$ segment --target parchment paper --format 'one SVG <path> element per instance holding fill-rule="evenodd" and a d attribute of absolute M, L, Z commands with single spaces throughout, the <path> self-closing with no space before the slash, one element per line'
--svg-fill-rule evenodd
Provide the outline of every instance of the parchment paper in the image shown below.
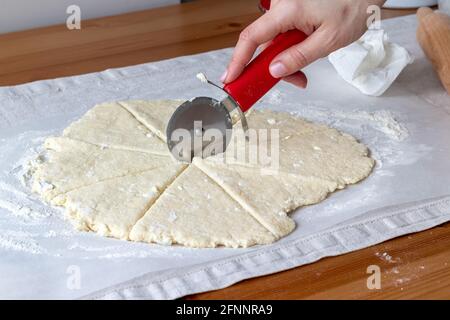
<path fill-rule="evenodd" d="M 228 49 L 192 56 L 80 76 L 38 82 L 0 89 L 0 298 L 93 298 L 97 299 L 120 298 L 175 298 L 192 293 L 221 288 L 244 279 L 288 269 L 318 260 L 323 257 L 341 254 L 369 246 L 397 236 L 426 229 L 450 220 L 450 101 L 415 40 L 416 18 L 408 17 L 384 21 L 383 25 L 393 41 L 405 46 L 416 58 L 414 64 L 406 68 L 392 88 L 381 98 L 365 97 L 339 77 L 325 58 L 307 68 L 309 86 L 307 90 L 300 90 L 282 82 L 259 103 L 257 107 L 290 111 L 311 120 L 325 123 L 355 136 L 369 147 L 378 164 L 375 171 L 367 180 L 332 195 L 320 204 L 300 209 L 292 214 L 298 226 L 291 235 L 272 245 L 241 249 L 195 249 L 131 243 L 73 231 L 69 223 L 64 220 L 61 211 L 42 204 L 21 182 L 26 170 L 26 163 L 35 157 L 44 138 L 56 134 L 98 102 L 134 99 L 181 98 L 188 99 L 194 96 L 218 94 L 212 89 L 201 85 L 195 77 L 197 72 L 204 72 L 213 80 L 218 79 L 227 63 L 232 51 Z"/>

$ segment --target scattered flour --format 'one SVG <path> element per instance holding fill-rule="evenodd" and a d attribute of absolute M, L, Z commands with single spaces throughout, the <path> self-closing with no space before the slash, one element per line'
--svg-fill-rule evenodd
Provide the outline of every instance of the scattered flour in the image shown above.
<path fill-rule="evenodd" d="M 176 212 L 172 211 L 169 213 L 168 220 L 168 221 L 172 223 L 173 222 L 177 219 L 177 217 Z"/>
<path fill-rule="evenodd" d="M 43 236 L 41 237 L 48 238 L 53 238 L 60 237 L 58 238 L 72 237 L 74 236 L 76 231 L 73 230 L 73 229 L 70 229 L 66 230 L 49 230 L 41 235 Z"/>
<path fill-rule="evenodd" d="M 34 220 L 47 218 L 52 215 L 47 211 L 40 211 L 34 210 L 30 207 L 19 204 L 16 202 L 12 202 L 5 200 L 0 199 L 0 208 L 7 210 L 10 214 L 24 221 Z"/>
<path fill-rule="evenodd" d="M 103 252 L 112 249 L 116 249 L 120 246 L 108 246 L 98 247 L 81 245 L 80 243 L 76 242 L 74 242 L 67 247 L 68 250 L 79 250 L 87 252 Z"/>
<path fill-rule="evenodd" d="M 400 115 L 388 110 L 366 107 L 345 108 L 332 102 L 319 100 L 295 102 L 291 101 L 285 92 L 274 89 L 265 97 L 260 105 L 263 107 L 270 107 L 275 110 L 288 111 L 292 114 L 310 121 L 326 124 L 339 130 L 350 134 L 369 147 L 372 156 L 376 161 L 376 171 L 379 175 L 388 176 L 394 176 L 396 171 L 391 168 L 400 165 L 403 166 L 410 165 L 427 156 L 432 150 L 431 146 L 413 144 L 409 138 L 411 134 L 409 129 L 403 121 L 404 115 Z"/>
<path fill-rule="evenodd" d="M 55 187 L 54 185 L 45 181 L 39 181 L 39 187 L 42 193 L 43 192 L 49 191 L 54 189 Z"/>
<path fill-rule="evenodd" d="M 397 267 L 395 267 L 392 269 L 392 273 L 397 274 L 401 273 L 400 272 Z"/>
<path fill-rule="evenodd" d="M 271 125 L 275 125 L 276 124 L 276 120 L 272 118 L 268 118 L 270 119 L 267 119 L 268 124 Z"/>
<path fill-rule="evenodd" d="M 30 239 L 28 235 L 24 235 L 17 237 L 9 236 L 11 235 L 0 234 L 0 248 L 8 250 L 23 252 L 31 254 L 41 254 L 45 253 L 45 249 L 44 249 L 34 240 Z"/>
<path fill-rule="evenodd" d="M 107 259 L 146 258 L 159 257 L 183 257 L 182 253 L 175 252 L 175 249 L 172 247 L 143 244 L 141 243 L 124 244 L 100 246 L 86 245 L 81 244 L 78 242 L 74 242 L 66 248 L 84 260 Z"/>
<path fill-rule="evenodd" d="M 401 286 L 411 281 L 411 278 L 406 277 L 404 278 L 400 278 L 395 280 L 395 286 Z"/>
<path fill-rule="evenodd" d="M 394 258 L 389 254 L 386 252 L 381 253 L 377 252 L 374 254 L 381 260 L 385 261 L 385 262 L 394 264 L 395 263 L 401 263 L 401 259 L 399 258 Z"/>
<path fill-rule="evenodd" d="M 370 111 L 358 109 L 345 111 L 339 106 L 323 101 L 312 101 L 290 102 L 286 94 L 276 89 L 272 89 L 268 94 L 263 101 L 277 109 L 281 106 L 286 109 L 290 109 L 294 115 L 303 117 L 309 120 L 314 121 L 324 122 L 329 125 L 343 125 L 343 130 L 346 127 L 353 127 L 358 126 L 362 131 L 367 125 L 382 133 L 387 137 L 396 141 L 403 141 L 409 137 L 409 131 L 397 118 L 390 110 L 378 110 Z"/>
<path fill-rule="evenodd" d="M 145 251 L 136 250 L 132 251 L 115 253 L 109 253 L 101 255 L 98 256 L 99 259 L 114 259 L 135 258 L 145 258 L 154 257 L 154 254 L 150 251 Z"/>
<path fill-rule="evenodd" d="M 359 126 L 362 131 L 366 125 L 382 133 L 388 138 L 399 142 L 403 141 L 409 137 L 409 131 L 404 125 L 397 120 L 395 115 L 391 111 L 385 110 L 370 111 L 360 110 L 344 111 L 337 109 L 329 108 L 325 109 L 319 105 L 310 102 L 306 108 L 300 107 L 298 111 L 292 112 L 296 115 L 304 117 L 308 119 L 321 119 L 332 125 L 340 122 L 344 122 L 350 125 Z"/>

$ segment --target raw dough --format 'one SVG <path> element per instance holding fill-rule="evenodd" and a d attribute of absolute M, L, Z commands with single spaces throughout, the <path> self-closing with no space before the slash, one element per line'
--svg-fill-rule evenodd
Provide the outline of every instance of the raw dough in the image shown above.
<path fill-rule="evenodd" d="M 144 217 L 135 225 L 130 234 L 130 239 L 136 241 L 156 242 L 166 244 L 179 243 L 187 246 L 198 247 L 213 247 L 221 245 L 233 247 L 240 246 L 245 247 L 257 244 L 264 244 L 273 242 L 276 238 L 256 220 L 237 202 L 230 196 L 225 193 L 222 188 L 195 166 L 190 166 L 166 190 L 154 205 L 146 212 Z"/>
<path fill-rule="evenodd" d="M 79 229 L 95 231 L 105 236 L 110 236 L 122 239 L 127 239 L 131 229 L 150 207 L 177 175 L 184 169 L 185 165 L 176 165 L 174 166 L 162 165 L 149 170 L 121 177 L 114 178 L 99 182 L 95 184 L 70 191 L 54 198 L 53 203 L 67 208 L 67 213 L 73 222 L 76 223 Z"/>
<path fill-rule="evenodd" d="M 168 156 L 168 150 L 166 144 L 136 119 L 131 112 L 118 103 L 104 103 L 97 106 L 89 111 L 79 120 L 75 122 L 63 131 L 63 136 L 74 139 L 94 144 L 98 146 L 126 150 L 146 152 Z M 162 112 L 164 108 L 153 108 Z"/>
<path fill-rule="evenodd" d="M 247 150 L 267 144 L 270 153 L 271 140 L 263 136 L 248 145 L 243 138 L 242 130 L 233 130 L 233 142 L 224 154 L 204 159 L 197 158 L 189 165 L 176 162 L 171 156 L 165 144 L 165 124 L 181 101 L 134 101 L 102 104 L 95 107 L 79 120 L 67 128 L 61 137 L 47 139 L 44 145 L 46 150 L 44 158 L 34 169 L 33 190 L 41 195 L 44 200 L 54 205 L 66 207 L 68 217 L 80 230 L 91 230 L 107 236 L 136 241 L 154 242 L 162 244 L 180 244 L 193 247 L 214 247 L 218 246 L 239 247 L 270 243 L 290 233 L 295 227 L 295 223 L 287 214 L 299 207 L 320 202 L 331 192 L 362 180 L 370 174 L 375 162 L 369 157 L 367 148 L 348 135 L 322 125 L 310 123 L 289 114 L 267 111 L 253 111 L 248 117 L 251 129 L 279 129 L 279 168 L 275 168 L 268 163 L 248 161 Z"/>
<path fill-rule="evenodd" d="M 121 177 L 146 171 L 169 164 L 176 167 L 181 165 L 173 160 L 170 156 L 163 156 L 105 147 L 101 147 L 88 143 L 63 137 L 58 137 L 54 138 L 49 138 L 45 141 L 44 145 L 47 150 L 44 161 L 37 166 L 33 175 L 33 191 L 40 193 L 44 200 L 51 202 L 55 196 L 83 187 L 89 186 L 112 178 Z"/>
<path fill-rule="evenodd" d="M 162 141 L 166 142 L 166 126 L 175 110 L 184 101 L 180 100 L 159 100 L 150 102 L 144 101 L 140 101 L 122 102 L 121 105 L 134 115 L 136 119 L 146 126 L 159 137 Z"/>

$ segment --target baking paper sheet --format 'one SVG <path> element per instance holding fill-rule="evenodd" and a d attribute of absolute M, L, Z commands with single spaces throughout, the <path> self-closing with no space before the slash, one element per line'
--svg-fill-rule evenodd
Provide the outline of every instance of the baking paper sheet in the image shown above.
<path fill-rule="evenodd" d="M 38 82 L 0 89 L 0 298 L 136 298 L 176 298 L 192 293 L 221 288 L 244 279 L 287 269 L 315 261 L 326 256 L 336 255 L 366 247 L 397 236 L 426 229 L 450 220 L 450 101 L 415 40 L 416 18 L 409 17 L 383 21 L 383 26 L 393 41 L 407 48 L 416 58 L 414 64 L 406 68 L 392 88 L 381 98 L 365 97 L 340 78 L 325 58 L 306 69 L 309 80 L 308 90 L 301 90 L 285 83 L 280 84 L 258 103 L 258 108 L 268 108 L 293 112 L 308 119 L 327 124 L 353 135 L 368 146 L 377 162 L 374 172 L 367 180 L 332 195 L 320 204 L 300 209 L 292 214 L 298 226 L 292 234 L 272 245 L 241 249 L 198 249 L 131 243 L 74 231 L 69 223 L 64 220 L 61 211 L 42 204 L 21 182 L 28 161 L 35 157 L 44 138 L 49 135 L 55 135 L 97 103 L 117 100 L 175 98 L 187 99 L 200 95 L 216 95 L 213 89 L 201 85 L 194 75 L 203 70 L 211 79 L 218 79 L 232 54 L 230 49 L 80 76 Z"/>

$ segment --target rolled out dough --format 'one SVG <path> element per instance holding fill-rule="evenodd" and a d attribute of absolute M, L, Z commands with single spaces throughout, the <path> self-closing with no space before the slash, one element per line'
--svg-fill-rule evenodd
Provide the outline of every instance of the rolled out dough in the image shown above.
<path fill-rule="evenodd" d="M 279 166 L 275 168 L 266 163 L 248 161 L 245 156 L 250 148 L 266 145 L 270 151 L 273 141 L 263 135 L 248 144 L 245 140 L 242 131 L 237 128 L 233 131 L 233 143 L 224 154 L 204 159 L 197 158 L 189 165 L 175 161 L 166 148 L 165 125 L 180 101 L 175 100 L 129 101 L 97 105 L 84 116 L 64 130 L 62 137 L 50 137 L 44 142 L 45 152 L 33 169 L 33 191 L 39 193 L 43 199 L 53 205 L 65 207 L 69 219 L 78 229 L 95 231 L 102 235 L 123 239 L 164 244 L 179 244 L 192 247 L 243 247 L 270 243 L 288 234 L 295 228 L 295 223 L 287 214 L 300 207 L 320 202 L 331 192 L 362 180 L 370 174 L 375 162 L 369 157 L 367 148 L 352 137 L 325 126 L 308 122 L 286 113 L 254 110 L 248 117 L 250 129 L 279 129 Z"/>

